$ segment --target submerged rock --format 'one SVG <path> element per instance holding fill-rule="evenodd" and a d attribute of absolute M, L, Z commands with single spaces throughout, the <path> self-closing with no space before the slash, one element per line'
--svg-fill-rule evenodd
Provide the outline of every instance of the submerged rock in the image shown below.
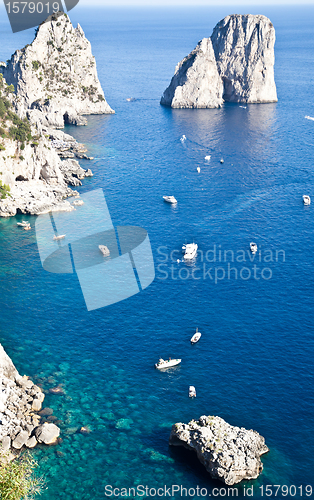
<path fill-rule="evenodd" d="M 269 19 L 262 15 L 234 15 L 227 16 L 216 25 L 210 38 L 204 38 L 191 53 L 178 64 L 169 87 L 165 90 L 160 103 L 175 108 L 215 108 L 220 107 L 223 101 L 236 102 L 257 103 L 277 102 L 277 96 L 274 78 L 274 56 L 275 30 Z"/>
<path fill-rule="evenodd" d="M 248 430 L 230 425 L 221 418 L 216 416 L 201 416 L 198 421 L 192 420 L 188 424 L 180 423 L 173 424 L 169 442 L 173 446 L 183 446 L 188 449 L 194 450 L 197 454 L 198 458 L 212 477 L 221 481 L 228 485 L 232 485 L 244 480 L 256 479 L 263 470 L 263 465 L 259 457 L 269 451 L 265 443 L 265 439 L 254 430 Z"/>

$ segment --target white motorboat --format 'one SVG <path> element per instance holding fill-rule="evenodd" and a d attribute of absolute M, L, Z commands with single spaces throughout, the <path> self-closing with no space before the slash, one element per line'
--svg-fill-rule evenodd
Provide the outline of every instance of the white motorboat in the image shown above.
<path fill-rule="evenodd" d="M 307 195 L 303 195 L 303 199 L 304 205 L 310 205 L 311 201 L 310 197 Z"/>
<path fill-rule="evenodd" d="M 72 205 L 75 206 L 80 206 L 84 205 L 84 201 L 80 199 L 76 199 L 78 200 L 73 201 Z"/>
<path fill-rule="evenodd" d="M 196 397 L 196 390 L 194 386 L 189 386 L 189 397 L 192 398 Z"/>
<path fill-rule="evenodd" d="M 169 360 L 165 360 L 161 358 L 160 358 L 158 362 L 158 363 L 155 364 L 155 368 L 158 369 L 165 369 L 179 365 L 181 363 L 181 359 L 173 359 L 169 358 Z"/>
<path fill-rule="evenodd" d="M 21 223 L 19 222 L 16 224 L 21 227 L 25 227 L 30 226 L 30 223 L 27 221 L 22 221 Z"/>
<path fill-rule="evenodd" d="M 184 134 L 180 139 L 181 143 L 184 143 L 186 139 L 186 137 Z"/>
<path fill-rule="evenodd" d="M 197 171 L 199 174 L 201 170 L 200 167 L 197 167 Z"/>
<path fill-rule="evenodd" d="M 177 202 L 176 198 L 173 196 L 163 196 L 164 201 L 165 201 L 172 204 L 176 204 Z"/>
<path fill-rule="evenodd" d="M 221 165 L 222 164 L 224 163 L 224 159 L 222 157 L 220 160 Z"/>
<path fill-rule="evenodd" d="M 99 245 L 99 249 L 104 256 L 110 256 L 110 251 L 107 246 L 103 245 Z"/>
<path fill-rule="evenodd" d="M 192 244 L 187 244 L 181 248 L 185 251 L 184 255 L 184 259 L 187 260 L 191 260 L 196 256 L 198 248 L 198 245 L 194 243 L 190 243 Z"/>
<path fill-rule="evenodd" d="M 58 236 L 54 236 L 53 240 L 56 241 L 58 241 L 63 239 L 67 236 L 65 235 L 62 235 Z"/>
<path fill-rule="evenodd" d="M 196 332 L 195 333 L 192 337 L 190 341 L 191 341 L 192 345 L 193 344 L 197 343 L 200 339 L 201 338 L 201 334 L 198 330 L 198 328 L 196 328 Z"/>
<path fill-rule="evenodd" d="M 205 160 L 208 161 L 212 158 L 210 157 L 212 156 L 208 155 L 206 157 L 205 155 Z"/>
<path fill-rule="evenodd" d="M 250 249 L 253 255 L 254 254 L 256 253 L 258 248 L 256 243 L 252 242 L 250 244 Z"/>

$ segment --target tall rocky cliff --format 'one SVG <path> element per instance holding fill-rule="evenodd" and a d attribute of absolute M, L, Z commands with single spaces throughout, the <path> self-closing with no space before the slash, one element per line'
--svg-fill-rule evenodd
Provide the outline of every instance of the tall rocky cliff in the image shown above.
<path fill-rule="evenodd" d="M 79 194 L 68 186 L 81 186 L 81 179 L 92 174 L 89 169 L 84 170 L 74 158 L 86 158 L 84 146 L 79 144 L 70 136 L 57 129 L 63 127 L 65 122 L 83 126 L 87 119 L 82 115 L 114 113 L 106 101 L 97 74 L 96 63 L 91 51 L 91 47 L 80 26 L 75 29 L 66 14 L 59 14 L 51 17 L 39 27 L 34 42 L 23 49 L 16 51 L 7 64 L 0 66 L 0 216 L 13 216 L 19 212 L 26 214 L 40 214 L 55 210 L 74 210 L 73 205 L 64 199 Z"/>
<path fill-rule="evenodd" d="M 16 112 L 21 117 L 29 116 L 30 122 L 58 128 L 62 128 L 65 122 L 79 125 L 87 123 L 81 115 L 114 113 L 106 101 L 98 78 L 95 60 L 92 54 L 90 42 L 86 38 L 81 27 L 74 28 L 67 15 L 59 13 L 50 17 L 48 21 L 39 26 L 36 36 L 33 42 L 21 50 L 17 50 L 7 65 L 0 68 L 8 84 L 13 84 L 17 93 L 16 106 Z"/>
<path fill-rule="evenodd" d="M 226 17 L 217 24 L 211 37 L 203 39 L 193 51 L 177 65 L 174 77 L 162 96 L 161 104 L 177 108 L 218 108 L 224 101 L 233 102 L 258 103 L 277 102 L 277 96 L 274 78 L 274 56 L 275 30 L 269 19 L 262 15 L 238 15 L 234 14 Z"/>

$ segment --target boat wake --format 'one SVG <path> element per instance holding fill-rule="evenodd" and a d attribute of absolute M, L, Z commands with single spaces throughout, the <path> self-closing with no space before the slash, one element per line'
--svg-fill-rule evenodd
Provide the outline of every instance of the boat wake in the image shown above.
<path fill-rule="evenodd" d="M 306 119 L 313 121 L 314 121 L 314 117 L 313 117 L 306 115 L 305 118 Z"/>

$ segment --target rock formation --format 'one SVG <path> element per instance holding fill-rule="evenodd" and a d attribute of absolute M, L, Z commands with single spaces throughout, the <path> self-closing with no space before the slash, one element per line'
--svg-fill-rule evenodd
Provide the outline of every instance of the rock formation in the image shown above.
<path fill-rule="evenodd" d="M 275 30 L 269 19 L 262 15 L 231 15 L 226 17 L 215 26 L 211 38 L 203 39 L 191 53 L 177 65 L 174 76 L 169 86 L 162 96 L 161 103 L 175 108 L 212 108 L 219 107 L 223 101 L 232 102 L 258 103 L 277 102 L 277 96 L 274 78 L 274 56 Z"/>
<path fill-rule="evenodd" d="M 177 423 L 173 425 L 170 437 L 170 444 L 176 446 L 183 446 L 188 449 L 196 451 L 198 458 L 212 477 L 221 481 L 228 485 L 232 485 L 238 483 L 243 480 L 256 479 L 264 467 L 259 457 L 269 451 L 265 443 L 265 439 L 255 431 L 232 426 L 219 417 L 211 416 L 201 416 L 198 421 L 193 420 L 187 424 L 181 423 Z"/>
<path fill-rule="evenodd" d="M 212 43 L 210 38 L 204 38 L 191 53 L 178 64 L 175 70 L 175 74 L 170 85 L 166 90 L 161 100 L 161 104 L 170 105 L 174 108 L 216 108 L 222 105 L 223 84 L 218 72 Z"/>
<path fill-rule="evenodd" d="M 56 425 L 45 423 L 40 426 L 40 416 L 36 413 L 41 410 L 45 396 L 41 389 L 37 386 L 27 377 L 20 376 L 11 360 L 0 344 L 0 442 L 2 446 L 2 450 L 6 452 L 10 450 L 13 452 L 11 459 L 20 450 L 24 447 L 31 448 L 35 447 L 37 443 L 54 444 L 57 440 L 61 431 Z"/>
<path fill-rule="evenodd" d="M 96 114 L 113 113 L 106 101 L 97 75 L 96 64 L 91 52 L 91 47 L 80 26 L 74 29 L 66 14 L 59 14 L 50 17 L 48 21 L 39 27 L 34 42 L 23 49 L 16 51 L 7 65 L 0 64 L 0 217 L 13 216 L 18 213 L 39 215 L 51 211 L 67 211 L 74 210 L 74 206 L 66 198 L 78 195 L 77 191 L 72 191 L 68 186 L 80 186 L 84 177 L 93 176 L 91 170 L 81 168 L 76 158 L 92 159 L 85 155 L 87 150 L 70 136 L 54 128 L 62 128 L 65 122 L 80 125 L 87 123 L 84 114 Z M 1 189 L 1 185 L 6 185 L 6 193 Z"/>
<path fill-rule="evenodd" d="M 56 128 L 63 128 L 65 122 L 77 125 L 86 124 L 86 119 L 81 115 L 114 113 L 107 103 L 97 75 L 95 59 L 92 55 L 90 42 L 86 38 L 80 25 L 75 29 L 66 14 L 60 13 L 49 17 L 49 21 L 39 26 L 35 39 L 32 43 L 21 50 L 17 50 L 6 66 L 0 68 L 8 84 L 13 84 L 17 94 L 16 105 L 17 114 L 22 118 L 27 116 L 30 122 Z"/>

